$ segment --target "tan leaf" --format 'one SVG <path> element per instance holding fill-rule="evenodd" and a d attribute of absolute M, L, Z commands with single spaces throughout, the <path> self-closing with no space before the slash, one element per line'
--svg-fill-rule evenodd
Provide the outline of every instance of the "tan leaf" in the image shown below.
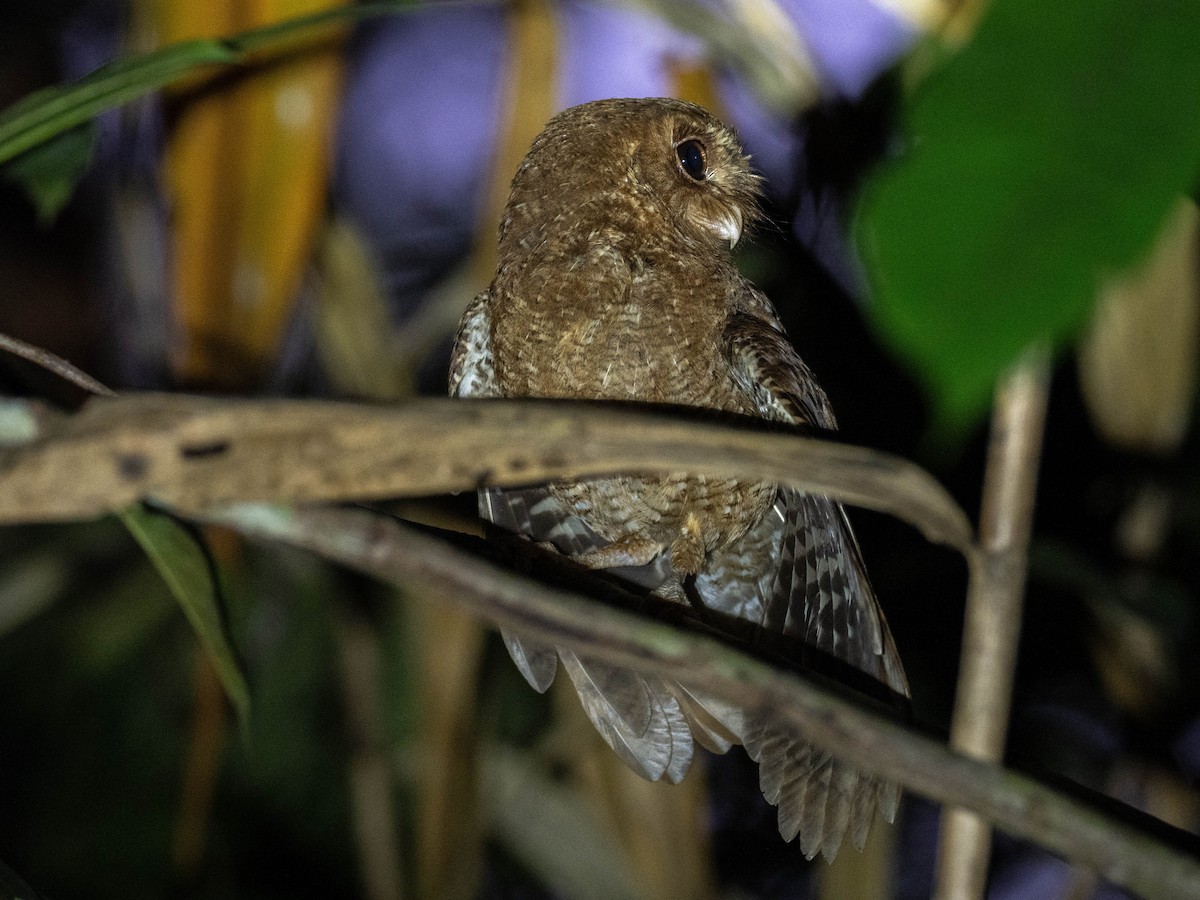
<path fill-rule="evenodd" d="M 1169 453 L 1177 448 L 1187 428 L 1195 391 L 1200 308 L 1200 216 L 1193 201 L 1181 200 L 1167 221 L 1149 257 L 1134 269 L 1110 281 L 1101 292 L 1092 325 L 1079 350 L 1079 374 L 1085 400 L 1096 427 L 1107 439 L 1123 448 L 1153 453 Z"/>

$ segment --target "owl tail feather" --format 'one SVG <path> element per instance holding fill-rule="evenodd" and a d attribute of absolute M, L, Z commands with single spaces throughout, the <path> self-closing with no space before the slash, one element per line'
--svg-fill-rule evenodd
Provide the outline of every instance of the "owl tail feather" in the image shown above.
<path fill-rule="evenodd" d="M 636 772 L 651 781 L 656 781 L 665 775 L 672 783 L 678 783 L 690 767 L 694 752 L 691 729 L 679 703 L 661 679 L 580 657 L 561 647 L 558 651 L 564 668 L 576 688 L 585 711 L 595 727 L 621 759 Z"/>
<path fill-rule="evenodd" d="M 830 863 L 834 860 L 847 834 L 856 848 L 861 850 L 865 844 L 876 809 L 888 823 L 894 821 L 899 795 L 898 787 L 890 783 L 881 782 L 839 762 L 828 752 L 805 742 L 793 732 L 774 724 L 752 721 L 745 732 L 745 744 L 748 754 L 760 765 L 760 786 L 767 801 L 777 806 L 780 835 L 789 841 L 799 836 L 802 851 L 809 860 L 821 853 Z"/>
<path fill-rule="evenodd" d="M 654 782 L 664 777 L 677 784 L 691 767 L 695 742 L 718 754 L 741 742 L 759 767 L 760 787 L 766 800 L 777 807 L 779 832 L 787 842 L 799 838 L 802 852 L 811 860 L 819 853 L 832 863 L 846 837 L 861 851 L 877 809 L 886 822 L 894 821 L 900 790 L 892 783 L 880 782 L 838 762 L 829 753 L 806 742 L 794 732 L 695 688 L 583 657 L 567 649 L 551 647 L 506 631 L 503 636 L 512 658 L 530 685 L 543 693 L 554 680 L 559 659 L 577 692 L 586 714 L 609 746 L 635 773 Z"/>
<path fill-rule="evenodd" d="M 743 711 L 737 706 L 705 695 L 673 681 L 664 681 L 582 658 L 569 651 L 540 644 L 506 630 L 501 633 L 511 657 L 529 684 L 543 694 L 555 678 L 559 654 L 590 720 L 618 756 L 638 774 L 652 781 L 665 775 L 676 784 L 691 765 L 693 739 L 718 754 L 741 742 Z"/>
<path fill-rule="evenodd" d="M 554 647 L 525 639 L 510 631 L 501 629 L 501 634 L 510 656 L 528 683 L 539 693 L 545 693 L 552 683 L 556 674 L 558 655 Z"/>
<path fill-rule="evenodd" d="M 725 754 L 733 745 L 742 743 L 742 735 L 744 728 L 744 711 L 737 705 L 708 696 L 702 692 L 688 687 L 678 682 L 670 681 L 668 685 L 678 702 L 690 726 L 694 739 L 708 750 L 718 754 Z"/>

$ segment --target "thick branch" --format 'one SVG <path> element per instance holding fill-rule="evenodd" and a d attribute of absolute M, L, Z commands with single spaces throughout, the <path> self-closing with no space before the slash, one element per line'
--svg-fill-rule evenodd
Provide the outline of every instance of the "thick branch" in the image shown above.
<path fill-rule="evenodd" d="M 637 407 L 541 401 L 462 401 L 427 399 L 385 406 L 314 401 L 239 401 L 151 393 L 93 400 L 79 413 L 44 428 L 38 441 L 0 453 L 0 524 L 94 517 L 152 497 L 183 513 L 194 513 L 216 505 L 252 501 L 292 503 L 410 496 L 619 472 L 689 472 L 778 482 L 898 516 L 919 528 L 931 539 L 969 552 L 972 536 L 967 517 L 935 479 L 915 465 L 882 452 L 765 428 L 749 419 L 730 424 Z"/>
<path fill-rule="evenodd" d="M 1142 895 L 1160 898 L 1192 898 L 1200 881 L 1200 861 L 1095 808 L 1013 772 L 961 756 L 937 742 L 879 714 L 866 711 L 840 693 L 771 666 L 710 637 L 690 632 L 521 577 L 440 540 L 382 517 L 351 510 L 287 510 L 247 504 L 210 517 L 251 536 L 295 545 L 390 582 L 402 583 L 426 595 L 443 597 L 496 624 L 621 665 L 670 676 L 789 722 L 809 740 L 830 749 L 847 762 L 939 802 L 965 807 L 989 818 L 1005 831 L 1031 840 Z"/>

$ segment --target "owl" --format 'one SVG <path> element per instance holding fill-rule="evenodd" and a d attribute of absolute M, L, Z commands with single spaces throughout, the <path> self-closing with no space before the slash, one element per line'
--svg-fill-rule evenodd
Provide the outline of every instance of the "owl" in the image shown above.
<path fill-rule="evenodd" d="M 760 185 L 734 133 L 700 106 L 672 99 L 611 99 L 576 106 L 555 115 L 535 141 L 516 173 L 500 226 L 498 265 L 491 285 L 466 308 L 457 333 L 450 370 L 450 394 L 463 398 L 570 398 L 692 406 L 793 425 L 836 428 L 827 398 L 788 340 L 772 304 L 736 270 L 731 252 L 759 209 Z M 759 636 L 781 635 L 817 657 L 830 658 L 906 698 L 909 687 L 842 506 L 830 499 L 770 483 L 679 473 L 633 473 L 516 489 L 481 489 L 479 514 L 496 529 L 529 539 L 636 590 L 713 613 L 714 621 L 746 620 Z M 592 722 L 622 760 L 646 779 L 680 781 L 692 762 L 695 742 L 719 754 L 740 743 L 758 764 L 763 795 L 778 808 L 779 832 L 811 858 L 819 852 L 832 860 L 847 835 L 861 849 L 876 811 L 893 820 L 899 789 L 850 769 L 769 716 L 708 695 L 700 687 L 617 667 L 506 632 L 508 652 L 534 689 L 545 691 L 562 665 Z"/>

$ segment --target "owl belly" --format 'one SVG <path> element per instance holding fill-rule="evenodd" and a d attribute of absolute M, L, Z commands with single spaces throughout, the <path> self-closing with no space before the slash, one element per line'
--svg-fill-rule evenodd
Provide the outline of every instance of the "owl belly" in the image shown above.
<path fill-rule="evenodd" d="M 636 544 L 652 554 L 668 551 L 674 571 L 681 576 L 702 571 L 708 554 L 741 538 L 767 511 L 774 499 L 775 485 L 682 474 L 658 476 L 625 476 L 554 484 L 551 489 L 561 503 L 583 519 L 598 534 L 609 541 Z"/>
<path fill-rule="evenodd" d="M 701 572 L 707 554 L 743 536 L 763 515 L 774 499 L 774 485 L 677 473 L 665 475 L 635 475 L 558 484 L 554 489 L 560 500 L 602 537 L 614 542 L 637 543 L 641 554 L 669 551 L 673 570 L 680 575 Z M 562 381 L 569 384 L 568 396 L 679 404 L 746 414 L 752 412 L 746 399 L 719 365 L 696 366 L 691 358 L 680 354 L 648 354 L 637 342 L 627 341 L 604 368 L 566 367 Z M 714 352 L 707 359 L 721 359 Z"/>

